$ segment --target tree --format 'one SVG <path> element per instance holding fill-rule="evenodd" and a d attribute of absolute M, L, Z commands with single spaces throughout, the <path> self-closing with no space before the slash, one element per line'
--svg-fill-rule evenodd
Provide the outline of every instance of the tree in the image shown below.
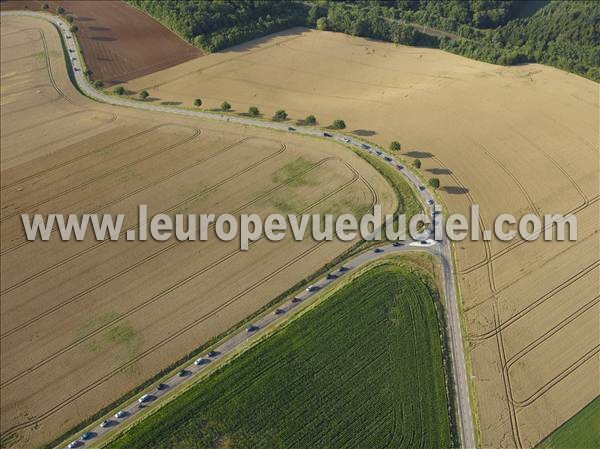
<path fill-rule="evenodd" d="M 57 13 L 61 15 L 62 14 L 66 11 L 65 10 L 63 7 L 59 6 L 58 6 L 56 10 Z"/>
<path fill-rule="evenodd" d="M 421 165 L 421 160 L 419 159 L 415 159 L 413 162 L 413 166 L 418 169 L 420 169 L 422 164 Z"/>
<path fill-rule="evenodd" d="M 340 119 L 337 119 L 333 122 L 332 127 L 332 128 L 337 129 L 345 129 L 346 127 L 346 125 L 344 121 Z"/>
<path fill-rule="evenodd" d="M 259 109 L 255 106 L 250 106 L 248 110 L 248 115 L 253 116 L 251 117 L 256 117 L 260 115 Z"/>
<path fill-rule="evenodd" d="M 397 141 L 392 141 L 390 145 L 390 150 L 393 151 L 400 151 L 401 149 L 401 144 Z"/>
<path fill-rule="evenodd" d="M 72 25 L 70 28 L 70 31 L 73 33 L 77 33 L 78 31 L 78 27 L 76 25 Z"/>
<path fill-rule="evenodd" d="M 143 91 L 139 92 L 139 96 L 142 100 L 146 100 L 149 96 L 149 92 L 146 90 L 141 90 Z"/>
<path fill-rule="evenodd" d="M 44 3 L 42 6 L 42 9 L 45 10 L 49 9 L 49 7 L 48 3 Z"/>
<path fill-rule="evenodd" d="M 281 121 L 286 120 L 288 115 L 285 110 L 277 110 L 273 117 L 273 120 L 277 121 Z"/>
<path fill-rule="evenodd" d="M 318 19 L 317 18 L 316 25 L 317 30 L 321 30 L 323 31 L 327 29 L 327 19 L 324 17 L 322 17 Z"/>
<path fill-rule="evenodd" d="M 200 98 L 196 98 L 193 103 L 195 105 L 193 106 L 200 107 L 202 104 L 202 100 Z"/>
<path fill-rule="evenodd" d="M 428 185 L 433 188 L 437 190 L 440 186 L 440 182 L 439 178 L 430 178 L 428 182 Z"/>
<path fill-rule="evenodd" d="M 315 116 L 314 115 L 310 115 L 306 117 L 305 122 L 306 124 L 311 125 L 315 125 L 317 122 L 317 120 Z"/>
<path fill-rule="evenodd" d="M 66 21 L 69 23 L 73 23 L 74 19 L 72 15 L 67 15 L 66 17 Z"/>
<path fill-rule="evenodd" d="M 225 112 L 229 111 L 231 108 L 231 104 L 226 101 L 224 101 L 221 105 L 221 110 Z"/>
<path fill-rule="evenodd" d="M 104 85 L 102 81 L 101 80 L 98 80 L 94 81 L 94 87 L 98 89 L 102 88 Z"/>
<path fill-rule="evenodd" d="M 120 86 L 113 88 L 113 92 L 118 95 L 122 95 L 126 92 L 125 91 L 124 87 Z"/>

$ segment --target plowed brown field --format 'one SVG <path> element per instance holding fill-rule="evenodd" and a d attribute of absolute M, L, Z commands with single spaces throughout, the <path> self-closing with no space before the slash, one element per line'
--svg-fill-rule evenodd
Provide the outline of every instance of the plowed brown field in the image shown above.
<path fill-rule="evenodd" d="M 25 242 L 20 213 L 126 213 L 124 229 L 136 225 L 138 204 L 148 204 L 150 213 L 273 213 L 337 211 L 344 204 L 365 212 L 378 200 L 389 213 L 397 203 L 392 189 L 372 167 L 351 152 L 331 142 L 236 125 L 112 107 L 91 101 L 77 93 L 69 81 L 57 31 L 47 21 L 6 16 L 1 23 L 1 209 L 0 224 L 1 246 L 1 432 L 16 447 L 30 448 L 48 442 L 211 338 L 222 333 L 350 247 L 352 242 L 283 241 L 279 243 L 260 240 L 241 253 L 238 241 L 220 242 L 210 230 L 208 242 L 102 241 L 61 242 L 55 237 L 48 242 Z"/>
<path fill-rule="evenodd" d="M 78 38 L 88 69 L 92 71 L 93 80 L 101 80 L 108 85 L 122 83 L 138 77 L 174 66 L 202 55 L 200 50 L 188 44 L 149 16 L 121 1 L 114 0 L 92 1 L 42 1 L 30 0 L 24 1 L 10 0 L 1 2 L 2 10 L 23 9 L 39 11 L 44 3 L 48 3 L 50 11 L 55 11 L 56 7 L 61 6 L 65 8 L 65 15 L 72 15 L 78 28 Z"/>
<path fill-rule="evenodd" d="M 470 204 L 480 204 L 482 227 L 493 230 L 493 221 L 499 213 L 523 214 L 574 213 L 579 221 L 578 242 L 463 242 L 455 244 L 464 311 L 471 347 L 472 373 L 483 447 L 490 448 L 530 448 L 600 393 L 599 220 L 599 84 L 540 64 L 501 68 L 435 50 L 394 45 L 332 33 L 294 29 L 129 82 L 126 86 L 133 90 L 148 89 L 153 96 L 190 105 L 193 97 L 200 96 L 210 108 L 227 99 L 237 111 L 255 104 L 266 116 L 283 107 L 293 121 L 314 113 L 323 125 L 344 118 L 349 130 L 387 147 L 392 140 L 400 140 L 407 159 L 422 158 L 424 178 L 436 176 L 441 179 L 440 195 L 450 211 L 467 214 Z"/>

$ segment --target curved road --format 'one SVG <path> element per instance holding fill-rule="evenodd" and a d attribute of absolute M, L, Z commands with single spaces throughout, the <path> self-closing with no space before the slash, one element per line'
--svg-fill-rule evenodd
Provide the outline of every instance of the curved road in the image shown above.
<path fill-rule="evenodd" d="M 442 267 L 446 303 L 445 307 L 453 370 L 461 447 L 465 449 L 475 449 L 475 441 L 461 326 L 450 243 L 444 234 L 441 242 L 428 241 L 424 244 L 417 242 L 407 242 L 400 247 L 387 244 L 348 260 L 344 266 L 316 283 L 312 291 L 306 291 L 280 306 L 273 314 L 264 316 L 249 328 L 225 340 L 208 355 L 197 360 L 180 373 L 164 381 L 164 389 L 155 388 L 149 392 L 145 402 L 134 401 L 124 408 L 124 416 L 120 418 L 113 417 L 102 425 L 98 423 L 86 432 L 89 439 L 79 438 L 72 447 L 84 447 L 97 443 L 100 439 L 116 431 L 133 416 L 150 406 L 159 398 L 167 395 L 178 386 L 187 382 L 209 366 L 213 360 L 224 357 L 239 348 L 242 343 L 261 334 L 262 329 L 282 319 L 301 303 L 314 296 L 316 292 L 350 271 L 360 267 L 371 261 L 388 254 L 412 251 L 426 251 L 439 259 Z M 423 186 L 418 178 L 382 149 L 355 138 L 328 132 L 326 136 L 321 130 L 301 127 L 292 128 L 285 124 L 269 122 L 234 116 L 227 116 L 208 112 L 177 109 L 108 95 L 98 91 L 89 84 L 83 73 L 74 37 L 69 30 L 69 25 L 59 17 L 48 14 L 25 11 L 1 12 L 2 16 L 27 16 L 45 19 L 57 27 L 68 51 L 68 57 L 75 80 L 80 90 L 92 99 L 113 105 L 228 122 L 332 139 L 378 156 L 391 165 L 415 188 L 424 204 L 431 205 L 432 211 L 435 200 L 431 193 Z M 440 214 L 434 215 L 435 227 L 441 224 Z"/>

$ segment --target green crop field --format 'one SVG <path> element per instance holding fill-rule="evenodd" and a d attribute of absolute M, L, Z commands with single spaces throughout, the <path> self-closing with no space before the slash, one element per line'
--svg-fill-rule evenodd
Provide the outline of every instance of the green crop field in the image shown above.
<path fill-rule="evenodd" d="M 368 448 L 451 448 L 451 434 L 441 342 L 435 303 L 436 299 L 421 275 L 391 262 L 370 269 L 328 296 L 325 300 L 178 397 L 110 443 L 109 448 Z"/>
<path fill-rule="evenodd" d="M 600 447 L 600 397 L 598 397 L 544 440 L 536 449 L 596 449 Z"/>

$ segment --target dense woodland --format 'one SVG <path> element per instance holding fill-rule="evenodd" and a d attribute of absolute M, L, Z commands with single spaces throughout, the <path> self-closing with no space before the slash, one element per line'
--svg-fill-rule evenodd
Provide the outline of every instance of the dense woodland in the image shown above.
<path fill-rule="evenodd" d="M 344 1 L 316 0 L 312 1 L 226 0 L 216 1 L 194 0 L 129 0 L 130 3 L 151 15 L 194 45 L 208 52 L 220 50 L 245 41 L 294 26 L 304 26 L 404 44 L 435 47 L 483 61 L 505 65 L 533 62 L 548 64 L 600 82 L 600 1 L 559 1 L 463 0 L 366 0 Z"/>

